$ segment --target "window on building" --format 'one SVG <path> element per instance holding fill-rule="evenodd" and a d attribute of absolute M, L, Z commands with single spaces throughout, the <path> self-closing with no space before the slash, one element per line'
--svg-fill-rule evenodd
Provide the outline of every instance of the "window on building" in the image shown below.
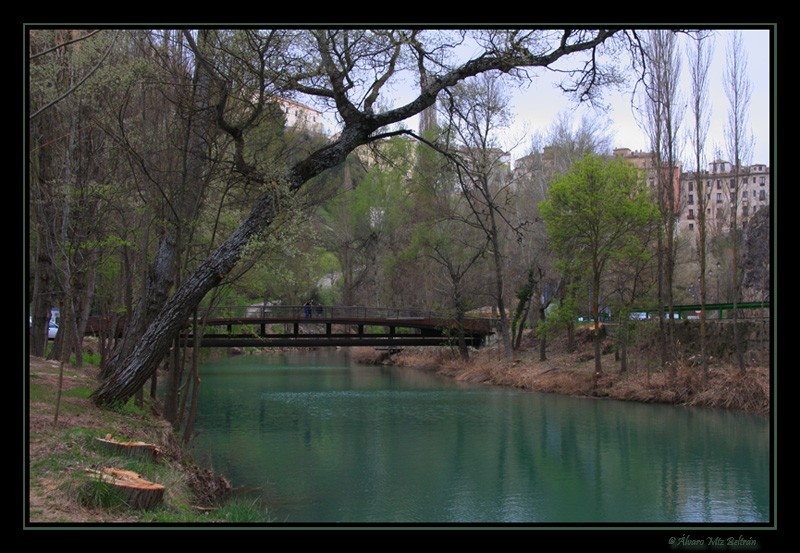
<path fill-rule="evenodd" d="M 688 183 L 688 190 L 691 191 L 693 190 L 693 183 L 694 182 L 690 181 Z"/>
<path fill-rule="evenodd" d="M 717 179 L 716 183 L 716 187 L 717 189 L 721 189 L 721 180 Z"/>
<path fill-rule="evenodd" d="M 689 209 L 688 215 L 688 219 L 693 220 L 694 218 L 694 211 L 693 209 Z"/>
<path fill-rule="evenodd" d="M 764 201 L 766 200 L 766 194 L 765 190 L 760 190 L 759 199 L 759 200 Z"/>
<path fill-rule="evenodd" d="M 723 194 L 719 193 L 717 195 L 716 201 L 717 199 L 717 203 L 721 203 L 722 201 L 722 195 Z"/>
<path fill-rule="evenodd" d="M 692 231 L 694 230 L 694 224 L 690 223 L 689 226 L 689 230 Z"/>
<path fill-rule="evenodd" d="M 689 205 L 693 205 L 694 203 L 694 198 L 693 194 L 689 194 L 688 197 L 688 203 Z"/>
<path fill-rule="evenodd" d="M 735 188 L 735 178 L 731 178 L 730 181 L 730 188 Z"/>
<path fill-rule="evenodd" d="M 743 216 L 748 216 L 749 214 L 749 209 L 748 205 L 744 205 L 742 208 L 742 212 Z"/>
<path fill-rule="evenodd" d="M 761 177 L 760 178 L 760 185 L 763 186 L 765 185 L 765 177 L 763 176 Z"/>

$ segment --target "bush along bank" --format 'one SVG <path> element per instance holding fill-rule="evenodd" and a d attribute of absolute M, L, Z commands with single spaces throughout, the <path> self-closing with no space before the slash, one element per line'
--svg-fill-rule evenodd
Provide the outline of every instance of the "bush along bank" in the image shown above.
<path fill-rule="evenodd" d="M 531 333 L 527 334 L 513 361 L 508 361 L 501 350 L 492 346 L 472 351 L 468 360 L 461 359 L 456 348 L 408 348 L 381 362 L 387 364 L 418 367 L 466 382 L 505 386 L 539 392 L 650 403 L 659 403 L 729 409 L 762 414 L 770 413 L 771 374 L 766 363 L 768 346 L 760 337 L 757 324 L 750 335 L 754 336 L 745 352 L 748 362 L 746 372 L 742 375 L 733 361 L 732 345 L 720 345 L 721 339 L 714 340 L 708 375 L 706 379 L 693 346 L 676 353 L 675 372 L 660 367 L 657 346 L 650 333 L 643 333 L 644 337 L 628 349 L 627 370 L 621 371 L 617 353 L 610 338 L 605 339 L 602 360 L 603 373 L 596 377 L 592 338 L 587 326 L 576 329 L 573 351 L 568 350 L 566 336 L 560 336 L 548 344 L 546 359 L 541 361 L 537 342 Z M 729 333 L 730 325 L 724 324 L 717 333 Z"/>

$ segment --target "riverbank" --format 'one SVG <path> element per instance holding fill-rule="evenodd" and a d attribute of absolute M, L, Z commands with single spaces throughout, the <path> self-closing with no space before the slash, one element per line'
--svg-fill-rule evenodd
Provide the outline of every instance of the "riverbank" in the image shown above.
<path fill-rule="evenodd" d="M 97 385 L 97 367 L 64 367 L 57 424 L 55 418 L 59 384 L 59 363 L 30 356 L 27 379 L 28 403 L 26 411 L 29 427 L 27 520 L 33 527 L 65 524 L 112 524 L 269 522 L 264 506 L 219 502 L 237 495 L 225 478 L 193 463 L 190 453 L 174 434 L 171 426 L 157 415 L 158 405 L 149 402 L 139 409 L 131 403 L 119 409 L 98 409 L 88 398 Z M 708 381 L 703 380 L 700 368 L 688 362 L 680 363 L 674 380 L 655 366 L 657 356 L 645 348 L 630 351 L 630 368 L 622 374 L 612 352 L 603 356 L 603 375 L 595 381 L 590 342 L 579 339 L 577 351 L 567 352 L 561 343 L 551 344 L 546 361 L 540 361 L 538 350 L 530 344 L 518 351 L 514 361 L 507 361 L 496 346 L 472 352 L 469 361 L 462 361 L 455 350 L 443 348 L 407 348 L 398 353 L 368 348 L 351 348 L 352 358 L 358 362 L 397 365 L 435 372 L 460 381 L 574 396 L 731 409 L 762 414 L 770 413 L 770 370 L 753 363 L 743 376 L 731 363 L 712 362 Z M 87 482 L 86 469 L 119 464 L 167 487 L 162 507 L 144 512 L 105 502 Z M 133 462 L 108 453 L 98 446 L 98 438 L 110 437 L 119 441 L 142 442 L 156 445 L 159 452 L 156 463 Z"/>
<path fill-rule="evenodd" d="M 22 503 L 27 509 L 27 528 L 58 526 L 64 524 L 194 523 L 247 521 L 260 516 L 264 521 L 264 510 L 255 505 L 220 501 L 233 499 L 234 491 L 226 479 L 196 464 L 173 432 L 171 425 L 157 415 L 157 405 L 147 401 L 142 409 L 131 403 L 117 409 L 99 409 L 90 402 L 89 395 L 97 386 L 97 366 L 87 366 L 78 368 L 67 365 L 64 369 L 59 402 L 59 363 L 30 356 L 27 386 L 29 400 L 26 412 L 28 419 L 28 495 Z M 143 510 L 130 508 L 118 497 L 88 477 L 89 471 L 101 467 L 112 467 L 135 471 L 147 480 L 165 486 L 163 501 L 157 508 Z M 107 438 L 123 442 L 140 442 L 153 445 L 158 455 L 146 461 L 107 450 L 99 440 Z"/>
<path fill-rule="evenodd" d="M 762 414 L 769 414 L 771 374 L 768 367 L 756 363 L 748 366 L 744 375 L 732 362 L 711 359 L 708 380 L 703 378 L 702 370 L 693 359 L 677 362 L 677 374 L 673 377 L 657 365 L 658 354 L 647 347 L 632 348 L 629 352 L 628 370 L 622 372 L 613 352 L 607 352 L 602 357 L 603 374 L 596 379 L 592 341 L 578 336 L 575 351 L 568 352 L 564 342 L 556 342 L 549 347 L 546 360 L 540 360 L 538 349 L 530 346 L 521 348 L 513 361 L 507 360 L 498 345 L 472 351 L 468 360 L 461 359 L 456 349 L 430 348 L 407 348 L 393 355 L 378 351 L 360 353 L 361 361 L 418 368 L 431 371 L 464 382 L 511 387 L 537 392 L 628 401 L 729 409 Z"/>

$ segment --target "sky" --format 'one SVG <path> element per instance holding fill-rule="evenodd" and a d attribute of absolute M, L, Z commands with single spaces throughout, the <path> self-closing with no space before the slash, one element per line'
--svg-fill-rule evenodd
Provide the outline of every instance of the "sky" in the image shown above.
<path fill-rule="evenodd" d="M 584 113 L 609 119 L 612 124 L 613 147 L 644 151 L 650 151 L 648 138 L 637 123 L 632 109 L 630 91 L 609 93 L 605 99 L 610 109 L 604 115 L 592 111 L 586 106 L 577 107 L 567 96 L 555 87 L 555 79 L 551 73 L 539 70 L 533 83 L 525 88 L 515 90 L 511 99 L 512 125 L 505 134 L 506 139 L 503 146 L 510 151 L 513 161 L 530 152 L 530 134 L 537 132 L 544 135 L 562 112 L 573 112 L 573 119 L 576 126 Z M 775 36 L 767 29 L 740 29 L 747 54 L 747 65 L 751 89 L 751 98 L 748 124 L 754 138 L 753 152 L 747 164 L 770 163 L 770 149 L 773 132 L 770 128 L 774 78 L 770 70 L 775 66 L 769 50 Z M 711 118 L 705 157 L 710 162 L 721 151 L 720 157 L 726 160 L 725 129 L 729 106 L 723 83 L 727 49 L 731 30 L 716 29 L 709 83 L 709 100 Z M 681 57 L 684 101 L 688 101 L 691 88 L 688 72 L 688 59 L 684 53 Z M 693 157 L 689 143 L 685 138 L 691 129 L 687 116 L 686 121 L 682 123 L 678 133 L 686 142 L 680 158 L 688 160 Z M 406 102 L 415 95 L 416 89 L 395 90 L 394 106 Z M 417 129 L 417 117 L 404 121 L 404 126 Z M 329 119 L 328 130 L 335 129 L 336 125 Z"/>
<path fill-rule="evenodd" d="M 753 153 L 749 164 L 769 163 L 770 141 L 771 137 L 770 116 L 772 87 L 770 45 L 772 38 L 768 30 L 741 30 L 743 41 L 748 57 L 747 65 L 751 87 L 751 100 L 749 114 L 749 126 L 754 137 Z M 512 99 L 515 124 L 512 135 L 518 135 L 524 129 L 545 133 L 560 112 L 575 110 L 574 105 L 549 82 L 541 82 L 525 90 L 519 90 Z M 727 46 L 731 31 L 717 30 L 714 45 L 714 53 L 710 69 L 709 98 L 711 117 L 708 139 L 711 150 L 706 152 L 706 157 L 710 160 L 716 150 L 725 151 L 725 128 L 729 106 L 723 85 L 723 77 Z M 607 99 L 612 110 L 606 115 L 611 121 L 615 147 L 626 147 L 632 150 L 649 151 L 648 139 L 634 119 L 630 94 L 617 93 Z M 529 148 L 529 141 L 525 141 L 511 153 L 514 160 L 525 153 L 524 149 Z M 576 125 L 584 112 L 593 113 L 585 108 L 580 108 L 575 113 Z M 683 73 L 688 72 L 688 61 L 684 56 L 681 61 Z M 688 100 L 690 82 L 686 76 L 684 97 Z M 683 134 L 691 130 L 688 120 L 680 126 Z M 685 158 L 691 155 L 690 146 L 686 146 Z"/>

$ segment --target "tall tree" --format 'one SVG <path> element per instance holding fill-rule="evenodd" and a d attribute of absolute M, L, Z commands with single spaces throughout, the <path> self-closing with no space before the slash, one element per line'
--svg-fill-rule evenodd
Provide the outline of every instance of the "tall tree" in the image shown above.
<path fill-rule="evenodd" d="M 675 224 L 678 210 L 676 189 L 679 173 L 677 161 L 679 157 L 678 133 L 683 110 L 679 93 L 680 61 L 676 33 L 668 29 L 656 29 L 647 33 L 646 45 L 644 49 L 646 69 L 644 86 L 645 106 L 644 124 L 650 139 L 653 159 L 652 169 L 656 183 L 656 192 L 662 219 L 662 232 L 659 236 L 658 254 L 659 274 L 658 286 L 659 318 L 662 364 L 668 366 L 674 375 L 676 371 L 674 360 L 674 323 L 673 314 L 674 292 L 674 279 L 676 259 Z"/>
<path fill-rule="evenodd" d="M 407 256 L 421 261 L 430 260 L 433 264 L 422 263 L 428 271 L 437 294 L 449 298 L 449 304 L 444 307 L 454 315 L 458 325 L 458 345 L 461 358 L 468 359 L 469 353 L 464 334 L 464 321 L 467 310 L 476 306 L 470 300 L 475 297 L 475 283 L 481 280 L 474 275 L 488 248 L 485 234 L 471 222 L 471 215 L 465 196 L 458 191 L 451 165 L 445 158 L 426 148 L 421 148 L 414 178 L 415 223 L 411 242 L 405 252 Z"/>
<path fill-rule="evenodd" d="M 739 265 L 740 230 L 738 225 L 741 176 L 744 168 L 750 157 L 752 148 L 752 138 L 749 131 L 748 116 L 751 98 L 751 87 L 747 72 L 747 56 L 741 32 L 734 32 L 731 36 L 726 52 L 726 63 L 723 80 L 729 107 L 725 133 L 728 155 L 733 166 L 730 190 L 731 197 L 730 230 L 733 254 L 732 265 L 733 288 L 732 309 L 734 319 L 733 323 L 737 362 L 741 373 L 746 373 L 746 368 L 742 345 L 739 336 L 738 312 L 737 305 L 741 292 L 741 271 Z"/>
<path fill-rule="evenodd" d="M 588 154 L 604 155 L 611 152 L 612 139 L 609 122 L 596 114 L 583 116 L 577 123 L 569 112 L 561 112 L 548 128 L 545 136 L 533 138 L 530 153 L 516 162 L 514 181 L 518 196 L 527 200 L 515 202 L 514 208 L 518 212 L 517 219 L 520 223 L 526 222 L 523 236 L 519 246 L 519 254 L 514 257 L 521 266 L 523 274 L 533 274 L 535 285 L 531 299 L 538 314 L 539 325 L 544 323 L 546 311 L 558 293 L 567 294 L 571 287 L 566 284 L 565 276 L 569 272 L 557 270 L 547 243 L 546 230 L 539 211 L 539 203 L 544 201 L 549 184 L 559 176 L 567 172 L 572 164 Z M 546 332 L 538 332 L 540 359 L 546 360 Z M 572 320 L 565 318 L 563 324 L 567 325 L 569 337 L 573 337 Z M 566 311 L 567 302 L 561 305 Z"/>
<path fill-rule="evenodd" d="M 700 300 L 701 308 L 700 323 L 701 359 L 704 377 L 708 378 L 708 360 L 706 351 L 707 341 L 706 315 L 707 287 L 707 240 L 708 226 L 706 218 L 707 198 L 702 176 L 705 162 L 704 151 L 710 121 L 709 92 L 709 72 L 711 56 L 710 38 L 699 36 L 689 46 L 687 56 L 689 61 L 691 81 L 690 113 L 692 125 L 691 142 L 693 147 L 695 172 L 693 184 L 697 201 L 698 228 L 697 249 L 700 268 Z"/>
<path fill-rule="evenodd" d="M 398 230 L 405 217 L 408 193 L 406 183 L 411 166 L 411 140 L 399 137 L 380 144 L 378 148 L 370 148 L 355 152 L 351 158 L 365 157 L 365 161 L 347 161 L 344 165 L 343 188 L 319 210 L 323 230 L 322 242 L 338 259 L 342 275 L 341 301 L 346 305 L 357 305 L 369 298 L 380 298 L 385 305 L 389 297 L 388 275 L 391 253 L 401 239 Z"/>
<path fill-rule="evenodd" d="M 59 348 L 65 349 L 67 357 L 74 352 L 77 364 L 81 363 L 83 335 L 94 290 L 96 271 L 105 237 L 105 218 L 109 188 L 102 183 L 112 180 L 113 164 L 108 153 L 108 144 L 94 122 L 98 115 L 101 95 L 115 92 L 86 84 L 104 63 L 116 43 L 116 34 L 96 31 L 41 30 L 31 33 L 30 86 L 29 90 L 31 139 L 29 185 L 32 208 L 31 231 L 36 254 L 31 263 L 34 277 L 32 312 L 32 351 L 43 356 L 51 307 L 59 306 L 66 315 L 61 317 L 59 332 L 51 355 L 59 357 Z"/>
<path fill-rule="evenodd" d="M 507 154 L 498 141 L 498 134 L 509 126 L 508 97 L 497 74 L 485 73 L 472 82 L 462 83 L 450 92 L 446 108 L 450 118 L 449 128 L 455 136 L 447 156 L 454 161 L 459 185 L 471 211 L 473 224 L 485 234 L 494 264 L 494 299 L 499 314 L 500 330 L 506 357 L 511 360 L 514 355 L 509 316 L 505 294 L 506 264 L 503 239 L 505 227 L 512 224 L 509 208 L 512 204 L 510 192 L 510 170 L 507 159 Z"/>
<path fill-rule="evenodd" d="M 407 131 L 382 129 L 415 115 L 433 104 L 441 91 L 465 79 L 492 70 L 512 71 L 516 68 L 548 67 L 560 60 L 578 62 L 571 73 L 572 90 L 581 98 L 587 98 L 611 76 L 598 65 L 598 48 L 621 32 L 615 29 L 571 29 L 559 31 L 489 31 L 478 33 L 476 39 L 483 51 L 466 61 L 448 65 L 424 47 L 427 31 L 395 29 L 386 31 L 323 29 L 292 32 L 296 41 L 280 48 L 280 63 L 269 65 L 271 50 L 258 58 L 250 58 L 257 70 L 280 81 L 282 90 L 294 90 L 330 101 L 341 118 L 343 129 L 331 143 L 297 162 L 280 178 L 263 171 L 244 155 L 249 119 L 233 122 L 227 117 L 231 95 L 227 93 L 234 82 L 224 73 L 215 68 L 212 61 L 193 39 L 189 40 L 194 59 L 209 66 L 211 78 L 218 86 L 214 112 L 217 125 L 233 141 L 236 171 L 262 186 L 265 191 L 239 226 L 192 274 L 184 278 L 128 356 L 116 362 L 111 373 L 93 393 L 93 400 L 99 405 L 126 399 L 136 392 L 154 371 L 176 335 L 186 324 L 195 306 L 235 267 L 249 241 L 274 223 L 286 195 L 295 194 L 309 180 L 341 162 L 358 146 Z M 403 105 L 383 111 L 378 110 L 378 100 L 387 83 L 406 69 L 418 68 L 421 63 L 430 68 L 430 78 L 417 97 Z M 243 37 L 257 39 L 259 31 L 245 30 Z"/>
<path fill-rule="evenodd" d="M 638 243 L 642 238 L 641 230 L 650 226 L 655 215 L 655 207 L 651 202 L 649 193 L 633 165 L 619 158 L 608 161 L 598 156 L 587 155 L 551 185 L 546 200 L 540 207 L 553 246 L 558 256 L 584 269 L 590 279 L 592 312 L 594 322 L 595 376 L 599 377 L 602 372 L 601 360 L 600 305 L 603 294 L 602 283 L 608 264 L 632 250 L 642 251 Z"/>

